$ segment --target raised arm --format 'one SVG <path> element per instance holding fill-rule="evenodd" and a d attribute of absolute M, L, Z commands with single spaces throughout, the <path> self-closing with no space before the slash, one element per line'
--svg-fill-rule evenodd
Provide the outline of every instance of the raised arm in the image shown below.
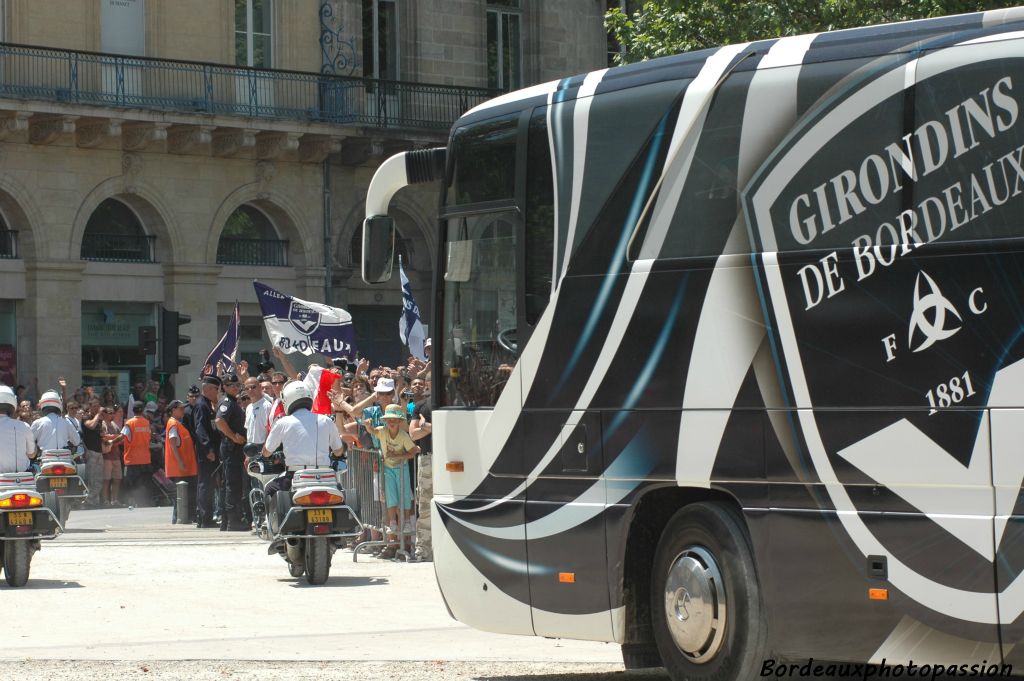
<path fill-rule="evenodd" d="M 274 345 L 273 351 L 274 355 L 280 361 L 283 372 L 292 380 L 296 380 L 298 375 L 296 371 L 292 366 L 285 353 L 281 349 Z"/>

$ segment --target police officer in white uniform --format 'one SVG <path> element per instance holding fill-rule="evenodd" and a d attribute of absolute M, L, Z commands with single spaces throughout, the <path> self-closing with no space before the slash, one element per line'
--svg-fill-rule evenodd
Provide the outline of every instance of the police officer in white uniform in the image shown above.
<path fill-rule="evenodd" d="M 0 473 L 13 473 L 28 472 L 30 461 L 36 457 L 36 444 L 35 439 L 29 426 L 21 421 L 13 418 L 16 412 L 18 403 L 14 392 L 10 387 L 0 385 Z"/>
<path fill-rule="evenodd" d="M 313 394 L 302 381 L 293 381 L 284 386 L 282 394 L 286 415 L 275 422 L 264 444 L 263 457 L 270 457 L 278 447 L 283 446 L 288 471 L 285 476 L 274 479 L 266 485 L 266 492 L 269 497 L 277 492 L 290 490 L 294 471 L 305 468 L 330 468 L 330 452 L 341 452 L 342 442 L 334 421 L 326 415 L 312 414 Z"/>
<path fill-rule="evenodd" d="M 81 442 L 80 435 L 72 423 L 62 415 L 63 405 L 61 398 L 56 391 L 50 390 L 43 393 L 39 401 L 38 406 L 43 415 L 31 424 L 31 430 L 35 438 L 36 445 L 39 450 L 66 449 L 71 445 L 70 449 L 74 450 Z"/>

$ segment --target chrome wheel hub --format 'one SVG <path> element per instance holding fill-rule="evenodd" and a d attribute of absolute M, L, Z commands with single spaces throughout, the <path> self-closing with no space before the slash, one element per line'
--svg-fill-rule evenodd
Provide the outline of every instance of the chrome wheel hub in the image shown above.
<path fill-rule="evenodd" d="M 691 662 L 699 664 L 710 661 L 720 650 L 724 636 L 726 621 L 726 595 L 721 573 L 712 555 L 702 547 L 692 546 L 684 549 L 675 559 L 670 566 L 664 592 L 665 615 L 668 629 L 677 647 Z"/>

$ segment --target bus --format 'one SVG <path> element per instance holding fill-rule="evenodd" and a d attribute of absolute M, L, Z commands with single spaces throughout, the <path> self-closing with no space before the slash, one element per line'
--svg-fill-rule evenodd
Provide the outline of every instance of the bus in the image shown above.
<path fill-rule="evenodd" d="M 401 153 L 378 168 L 367 195 L 362 274 L 369 283 L 388 281 L 396 236 L 388 202 L 403 187 L 432 182 L 440 188 L 437 259 L 433 291 L 433 538 L 437 581 L 453 618 L 491 632 L 617 642 L 627 667 L 664 666 L 675 679 L 746 679 L 778 673 L 788 661 L 832 660 L 869 665 L 940 665 L 962 675 L 1024 668 L 1024 272 L 1024 8 L 752 42 L 606 69 L 506 94 L 467 112 L 454 124 L 446 147 Z"/>

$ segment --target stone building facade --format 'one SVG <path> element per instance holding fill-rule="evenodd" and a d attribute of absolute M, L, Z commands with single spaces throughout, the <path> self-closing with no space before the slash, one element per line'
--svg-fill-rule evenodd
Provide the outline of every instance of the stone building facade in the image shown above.
<path fill-rule="evenodd" d="M 377 288 L 362 286 L 355 260 L 365 192 L 376 167 L 393 152 L 444 144 L 451 124 L 463 110 L 503 90 L 603 67 L 606 59 L 601 0 L 46 0 L 0 0 L 0 378 L 46 388 L 61 374 L 71 383 L 126 385 L 153 373 L 156 358 L 138 352 L 138 327 L 155 324 L 160 305 L 192 316 L 184 331 L 193 341 L 181 351 L 192 360 L 172 381 L 189 384 L 223 330 L 235 300 L 241 304 L 244 354 L 264 346 L 252 279 L 298 296 L 350 308 L 363 351 L 382 362 L 398 356 L 399 285 Z M 436 256 L 436 191 L 400 191 L 394 204 L 408 272 L 424 314 L 429 314 L 430 271 Z"/>

